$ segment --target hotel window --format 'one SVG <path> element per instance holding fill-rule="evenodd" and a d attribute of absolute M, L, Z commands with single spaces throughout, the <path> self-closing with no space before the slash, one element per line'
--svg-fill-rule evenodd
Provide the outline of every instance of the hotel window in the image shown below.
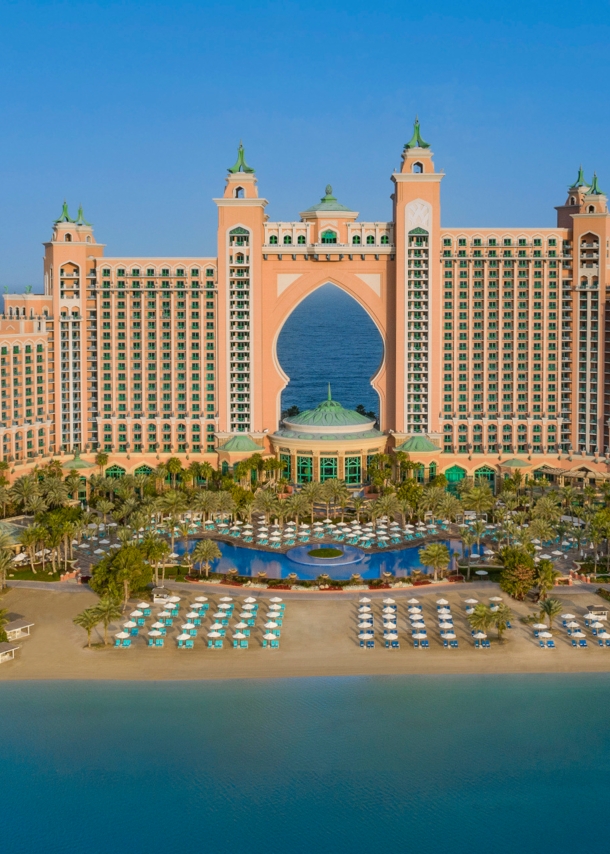
<path fill-rule="evenodd" d="M 353 244 L 356 245 L 360 245 L 361 243 L 361 239 L 359 235 L 354 235 L 352 241 Z"/>
<path fill-rule="evenodd" d="M 332 231 L 326 231 L 321 233 L 321 242 L 324 244 L 337 244 L 337 234 Z"/>
<path fill-rule="evenodd" d="M 298 456 L 297 459 L 297 483 L 301 484 L 311 482 L 313 477 L 313 461 L 312 457 Z"/>
<path fill-rule="evenodd" d="M 292 244 L 292 237 L 289 235 L 285 235 L 283 239 L 283 243 L 286 245 L 288 245 Z"/>
<path fill-rule="evenodd" d="M 359 484 L 361 481 L 361 458 L 358 456 L 354 457 L 345 457 L 345 482 L 349 484 Z"/>
<path fill-rule="evenodd" d="M 306 243 L 306 239 L 305 236 L 301 235 L 299 236 L 298 237 L 297 242 L 299 245 L 303 245 Z"/>
<path fill-rule="evenodd" d="M 373 235 L 368 235 L 366 239 L 367 246 L 368 245 L 374 245 L 375 241 L 375 239 Z"/>
<path fill-rule="evenodd" d="M 320 481 L 323 482 L 329 479 L 333 479 L 337 478 L 337 457 L 320 457 Z"/>
<path fill-rule="evenodd" d="M 271 235 L 269 241 L 270 244 L 274 245 L 278 243 L 278 239 L 276 235 Z"/>

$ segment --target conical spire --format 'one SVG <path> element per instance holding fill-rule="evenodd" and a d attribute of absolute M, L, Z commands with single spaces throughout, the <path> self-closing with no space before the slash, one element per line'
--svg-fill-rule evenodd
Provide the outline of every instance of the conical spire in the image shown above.
<path fill-rule="evenodd" d="M 588 195 L 604 195 L 603 191 L 598 187 L 598 181 L 596 173 L 594 173 L 592 182 L 590 187 L 588 191 Z"/>
<path fill-rule="evenodd" d="M 54 223 L 70 222 L 71 223 L 75 221 L 69 216 L 67 201 L 64 199 L 62 210 L 60 217 Z"/>
<path fill-rule="evenodd" d="M 227 170 L 231 173 L 236 173 L 240 172 L 249 173 L 253 173 L 256 171 L 254 169 L 248 166 L 245 160 L 245 151 L 242 142 L 240 141 L 237 160 L 233 167 L 231 167 Z"/>
<path fill-rule="evenodd" d="M 430 148 L 430 144 L 424 141 L 421 135 L 420 128 L 418 117 L 416 117 L 414 124 L 414 128 L 412 137 L 410 141 L 405 144 L 405 149 L 417 148 L 417 147 L 426 149 Z"/>
<path fill-rule="evenodd" d="M 569 189 L 577 189 L 583 187 L 588 187 L 589 185 L 587 181 L 585 180 L 582 165 L 579 166 L 578 174 L 577 178 L 575 182 Z"/>
<path fill-rule="evenodd" d="M 84 220 L 84 217 L 82 205 L 80 205 L 78 209 L 77 217 L 76 221 L 75 221 L 77 225 L 91 226 L 91 223 Z"/>

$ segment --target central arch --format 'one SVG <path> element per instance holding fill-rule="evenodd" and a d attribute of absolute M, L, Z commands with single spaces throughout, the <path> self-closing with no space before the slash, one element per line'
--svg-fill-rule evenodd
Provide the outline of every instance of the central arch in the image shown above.
<path fill-rule="evenodd" d="M 296 307 L 315 291 L 324 285 L 333 285 L 351 296 L 364 310 L 374 323 L 382 340 L 383 350 L 382 363 L 370 383 L 379 397 L 380 426 L 383 430 L 394 421 L 392 388 L 395 342 L 390 306 L 394 301 L 394 282 L 388 280 L 389 259 L 381 255 L 379 261 L 373 260 L 362 262 L 358 273 L 351 272 L 355 265 L 350 265 L 350 271 L 336 263 L 322 261 L 314 265 L 308 262 L 303 273 L 298 271 L 299 264 L 274 264 L 274 273 L 265 276 L 265 296 L 262 307 L 262 373 L 264 384 L 262 407 L 265 426 L 274 430 L 279 424 L 281 413 L 281 395 L 289 380 L 280 363 L 277 352 L 277 342 L 283 326 Z"/>
<path fill-rule="evenodd" d="M 296 404 L 302 410 L 316 407 L 327 394 L 327 383 L 331 381 L 333 397 L 352 410 L 359 404 L 379 414 L 379 397 L 374 388 L 373 383 L 383 362 L 383 342 L 376 326 L 361 305 L 343 290 L 327 283 L 315 290 L 302 300 L 288 317 L 279 332 L 276 347 L 278 362 L 290 381 L 281 396 L 282 410 Z"/>

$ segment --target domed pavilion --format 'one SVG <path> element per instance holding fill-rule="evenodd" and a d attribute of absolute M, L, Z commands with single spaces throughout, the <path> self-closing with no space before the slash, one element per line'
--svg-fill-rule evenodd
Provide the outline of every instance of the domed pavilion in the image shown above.
<path fill-rule="evenodd" d="M 338 401 L 332 399 L 330 384 L 327 398 L 315 408 L 285 419 L 279 429 L 270 436 L 273 451 L 286 466 L 284 475 L 292 482 L 300 484 L 337 478 L 343 480 L 349 485 L 355 486 L 363 482 L 370 457 L 385 450 L 386 437 L 375 426 L 375 420 L 354 410 L 345 409 Z"/>

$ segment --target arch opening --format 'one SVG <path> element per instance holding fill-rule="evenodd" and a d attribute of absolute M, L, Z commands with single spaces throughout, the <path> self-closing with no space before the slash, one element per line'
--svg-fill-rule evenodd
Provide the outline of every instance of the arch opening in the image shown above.
<path fill-rule="evenodd" d="M 277 360 L 290 381 L 282 393 L 281 404 L 282 412 L 315 408 L 326 395 L 327 383 L 331 384 L 333 398 L 347 408 L 354 409 L 360 406 L 379 417 L 380 411 L 379 396 L 371 384 L 383 363 L 384 343 L 377 326 L 364 308 L 352 296 L 336 285 L 325 284 L 315 290 L 296 306 L 282 326 L 277 341 Z"/>

